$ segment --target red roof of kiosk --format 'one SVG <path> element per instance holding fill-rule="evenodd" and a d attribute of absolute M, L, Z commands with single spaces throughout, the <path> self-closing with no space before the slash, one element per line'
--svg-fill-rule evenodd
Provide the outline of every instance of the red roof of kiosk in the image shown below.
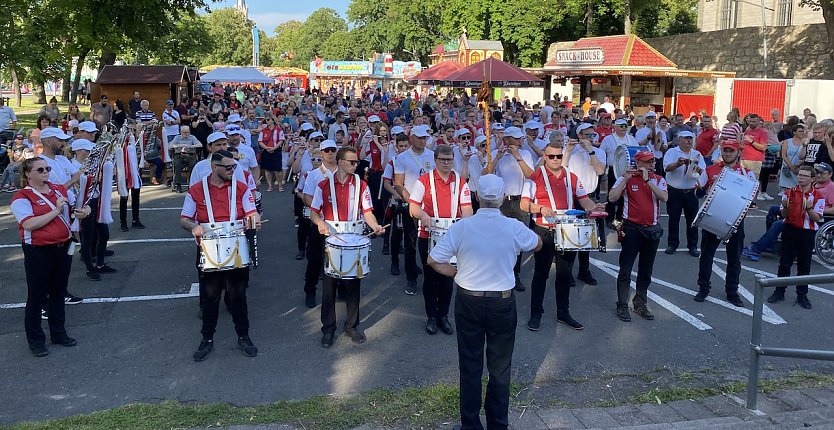
<path fill-rule="evenodd" d="M 604 58 L 601 63 L 596 63 L 592 65 L 568 65 L 560 64 L 555 58 L 545 64 L 545 68 L 566 68 L 575 69 L 579 67 L 593 67 L 591 68 L 626 66 L 648 68 L 674 68 L 678 66 L 656 50 L 647 43 L 635 35 L 617 35 L 610 36 L 583 38 L 575 41 L 569 49 L 575 50 L 596 48 L 602 50 Z"/>
<path fill-rule="evenodd" d="M 539 78 L 525 71 L 520 68 L 497 59 L 491 57 L 466 67 L 461 70 L 442 79 L 443 85 L 457 87 L 479 87 L 485 78 L 493 88 L 521 87 L 541 87 L 545 82 Z"/>
<path fill-rule="evenodd" d="M 409 81 L 438 81 L 460 70 L 461 66 L 454 62 L 446 61 L 431 67 L 422 71 L 418 74 L 409 79 Z"/>

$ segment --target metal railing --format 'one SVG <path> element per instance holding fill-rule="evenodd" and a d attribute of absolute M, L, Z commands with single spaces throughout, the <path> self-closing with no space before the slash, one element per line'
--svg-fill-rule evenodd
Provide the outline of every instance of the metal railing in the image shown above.
<path fill-rule="evenodd" d="M 756 281 L 752 327 L 750 346 L 750 356 L 747 399 L 746 405 L 747 409 L 755 410 L 757 406 L 758 385 L 760 365 L 760 356 L 767 356 L 830 361 L 834 361 L 834 350 L 816 350 L 792 348 L 766 347 L 761 344 L 761 340 L 764 294 L 766 288 L 785 287 L 810 284 L 834 284 L 834 274 L 828 274 L 796 276 L 792 277 L 770 278 L 758 277 Z"/>

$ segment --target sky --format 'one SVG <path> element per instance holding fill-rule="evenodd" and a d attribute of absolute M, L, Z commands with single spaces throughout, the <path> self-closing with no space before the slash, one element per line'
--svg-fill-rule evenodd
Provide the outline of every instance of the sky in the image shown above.
<path fill-rule="evenodd" d="M 249 18 L 253 20 L 261 30 L 265 31 L 269 36 L 273 36 L 273 31 L 276 26 L 290 20 L 304 21 L 313 11 L 323 7 L 328 7 L 336 10 L 345 18 L 349 0 L 333 0 L 329 1 L 315 0 L 245 0 L 249 10 Z M 212 8 L 234 7 L 237 0 L 225 0 L 210 4 Z"/>

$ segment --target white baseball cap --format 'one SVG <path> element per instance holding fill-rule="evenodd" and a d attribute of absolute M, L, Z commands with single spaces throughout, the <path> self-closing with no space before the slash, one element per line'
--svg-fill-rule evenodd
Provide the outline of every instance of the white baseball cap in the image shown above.
<path fill-rule="evenodd" d="M 506 137 L 510 137 L 514 138 L 521 139 L 525 137 L 525 134 L 520 128 L 516 127 L 509 127 L 504 130 L 504 136 Z"/>
<path fill-rule="evenodd" d="M 652 117 L 657 117 L 657 114 L 653 111 L 647 111 L 644 116 L 647 118 Z"/>
<path fill-rule="evenodd" d="M 690 131 L 685 130 L 678 133 L 677 137 L 682 138 L 693 138 L 695 137 L 693 133 Z"/>
<path fill-rule="evenodd" d="M 484 135 L 478 135 L 474 140 L 474 144 L 477 145 L 478 145 L 486 141 L 487 141 L 487 137 Z"/>
<path fill-rule="evenodd" d="M 530 120 L 531 121 L 527 121 L 524 125 L 524 129 L 538 129 L 542 128 L 543 124 L 542 123 L 538 121 Z"/>
<path fill-rule="evenodd" d="M 502 178 L 493 174 L 488 174 L 486 175 L 482 175 L 478 180 L 478 194 L 480 198 L 491 200 L 498 200 L 504 198 L 504 182 Z"/>
<path fill-rule="evenodd" d="M 370 115 L 367 120 L 369 123 L 380 122 L 381 120 L 381 118 L 377 115 Z"/>
<path fill-rule="evenodd" d="M 628 125 L 628 121 L 624 119 L 620 118 L 622 119 L 618 119 L 613 123 L 616 125 Z"/>
<path fill-rule="evenodd" d="M 322 141 L 319 147 L 320 150 L 322 150 L 330 148 L 338 148 L 338 147 L 335 141 L 329 139 L 325 139 L 327 140 Z"/>
<path fill-rule="evenodd" d="M 64 133 L 60 128 L 52 127 L 47 127 L 42 130 L 40 136 L 41 139 L 55 137 L 62 140 L 69 140 L 72 136 Z"/>
<path fill-rule="evenodd" d="M 455 131 L 454 136 L 457 137 L 461 136 L 465 134 L 471 134 L 470 130 L 468 128 L 464 127 Z"/>
<path fill-rule="evenodd" d="M 390 133 L 393 135 L 400 134 L 405 132 L 404 128 L 400 126 L 395 126 L 390 129 Z"/>
<path fill-rule="evenodd" d="M 238 135 L 242 135 L 243 133 L 242 129 L 237 125 L 231 124 L 227 124 L 225 127 L 225 131 L 227 135 L 231 135 L 233 134 Z"/>
<path fill-rule="evenodd" d="M 91 121 L 84 121 L 79 123 L 77 127 L 78 127 L 79 131 L 82 131 L 91 133 L 95 133 L 99 131 L 95 123 Z"/>
<path fill-rule="evenodd" d="M 73 128 L 77 128 L 79 125 L 79 121 L 74 119 L 68 122 L 68 128 L 72 129 Z"/>
<path fill-rule="evenodd" d="M 504 126 L 498 123 L 495 123 L 491 126 L 492 130 L 504 130 Z"/>
<path fill-rule="evenodd" d="M 585 130 L 590 128 L 594 128 L 594 125 L 590 123 L 582 123 L 576 128 L 576 132 L 577 134 Z"/>
<path fill-rule="evenodd" d="M 232 123 L 236 122 L 240 122 L 242 121 L 240 115 L 238 114 L 232 114 L 228 116 L 227 122 L 232 122 Z"/>
<path fill-rule="evenodd" d="M 207 142 L 210 144 L 218 140 L 223 139 L 227 139 L 226 133 L 225 135 L 223 132 L 214 132 L 210 134 L 207 138 Z"/>
<path fill-rule="evenodd" d="M 77 139 L 72 142 L 71 147 L 71 151 L 86 150 L 91 151 L 94 147 L 93 143 L 87 139 Z"/>
<path fill-rule="evenodd" d="M 309 139 L 311 139 L 319 137 L 323 138 L 324 137 L 322 133 L 318 131 L 315 131 L 309 135 Z"/>
<path fill-rule="evenodd" d="M 426 128 L 422 126 L 413 126 L 410 133 L 412 136 L 423 137 L 428 137 L 430 136 Z"/>
<path fill-rule="evenodd" d="M 300 127 L 300 130 L 305 131 L 311 130 L 315 130 L 314 126 L 312 124 L 305 122 L 306 123 L 302 123 Z"/>

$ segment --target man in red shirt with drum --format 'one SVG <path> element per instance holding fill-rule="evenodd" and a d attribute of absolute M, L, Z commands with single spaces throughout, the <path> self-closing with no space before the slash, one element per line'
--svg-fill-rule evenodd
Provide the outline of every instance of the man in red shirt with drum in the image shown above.
<path fill-rule="evenodd" d="M 730 237 L 726 247 L 727 259 L 727 268 L 725 280 L 725 289 L 727 301 L 738 307 L 743 307 L 744 305 L 738 293 L 739 278 L 741 270 L 741 264 L 740 260 L 744 242 L 744 221 L 741 220 L 734 233 Z M 725 168 L 730 169 L 755 181 L 757 180 L 754 172 L 741 166 L 739 160 L 739 146 L 737 142 L 726 139 L 721 146 L 721 162 L 708 166 L 702 174 L 699 183 L 700 188 L 710 190 Z M 694 297 L 695 302 L 703 302 L 709 294 L 711 287 L 711 279 L 714 255 L 721 241 L 719 237 L 704 229 L 702 233 L 698 280 L 699 291 Z M 735 217 L 739 214 L 726 214 Z"/>
<path fill-rule="evenodd" d="M 663 231 L 659 223 L 660 203 L 669 199 L 665 178 L 654 173 L 655 159 L 652 151 L 642 151 L 635 154 L 636 169 L 630 168 L 615 182 L 608 195 L 609 201 L 616 201 L 623 197 L 623 237 L 619 259 L 620 268 L 617 278 L 617 305 L 616 314 L 619 319 L 626 322 L 632 321 L 628 309 L 628 301 L 633 263 L 639 254 L 638 270 L 636 282 L 636 293 L 632 300 L 633 311 L 645 319 L 650 320 L 655 318 L 646 307 L 648 288 L 650 284 L 655 256 Z"/>
<path fill-rule="evenodd" d="M 383 234 L 385 229 L 379 225 L 373 214 L 372 200 L 367 185 L 354 173 L 359 162 L 356 149 L 352 147 L 339 148 L 336 157 L 338 169 L 333 175 L 329 175 L 316 186 L 311 206 L 311 222 L 318 227 L 319 234 L 325 235 L 349 233 L 336 226 L 358 221 L 362 218 L 375 234 Z M 363 332 L 358 329 L 361 279 L 337 279 L 325 273 L 323 280 L 321 315 L 323 337 L 320 344 L 327 349 L 332 345 L 336 328 L 335 302 L 337 286 L 340 280 L 344 286 L 347 316 L 344 328 L 346 334 L 356 343 L 364 343 L 366 338 Z"/>
<path fill-rule="evenodd" d="M 409 212 L 412 217 L 420 220 L 421 227 L 418 236 L 418 250 L 424 269 L 423 294 L 427 319 L 426 332 L 431 335 L 437 334 L 438 328 L 450 336 L 454 332 L 447 317 L 453 290 L 453 278 L 437 273 L 431 266 L 427 265 L 427 256 L 435 242 L 440 239 L 456 220 L 473 215 L 470 192 L 466 180 L 461 178 L 453 169 L 454 163 L 454 153 L 449 145 L 440 145 L 434 150 L 435 169 L 420 176 L 411 188 L 409 198 Z M 466 163 L 470 156 L 464 155 Z"/>
<path fill-rule="evenodd" d="M 576 251 L 567 251 L 557 254 L 553 235 L 554 219 L 558 211 L 564 211 L 578 205 L 586 211 L 604 211 L 604 205 L 594 203 L 575 174 L 569 172 L 562 165 L 564 149 L 560 143 L 549 143 L 543 150 L 544 165 L 534 170 L 524 187 L 520 205 L 522 210 L 531 214 L 535 223 L 533 229 L 542 239 L 543 247 L 534 254 L 535 266 L 531 287 L 531 314 L 527 327 L 532 331 L 538 331 L 543 311 L 543 303 L 547 279 L 556 254 L 557 268 L 555 283 L 557 314 L 557 320 L 579 331 L 585 327 L 573 318 L 569 313 L 570 273 L 571 263 L 575 257 Z"/>

